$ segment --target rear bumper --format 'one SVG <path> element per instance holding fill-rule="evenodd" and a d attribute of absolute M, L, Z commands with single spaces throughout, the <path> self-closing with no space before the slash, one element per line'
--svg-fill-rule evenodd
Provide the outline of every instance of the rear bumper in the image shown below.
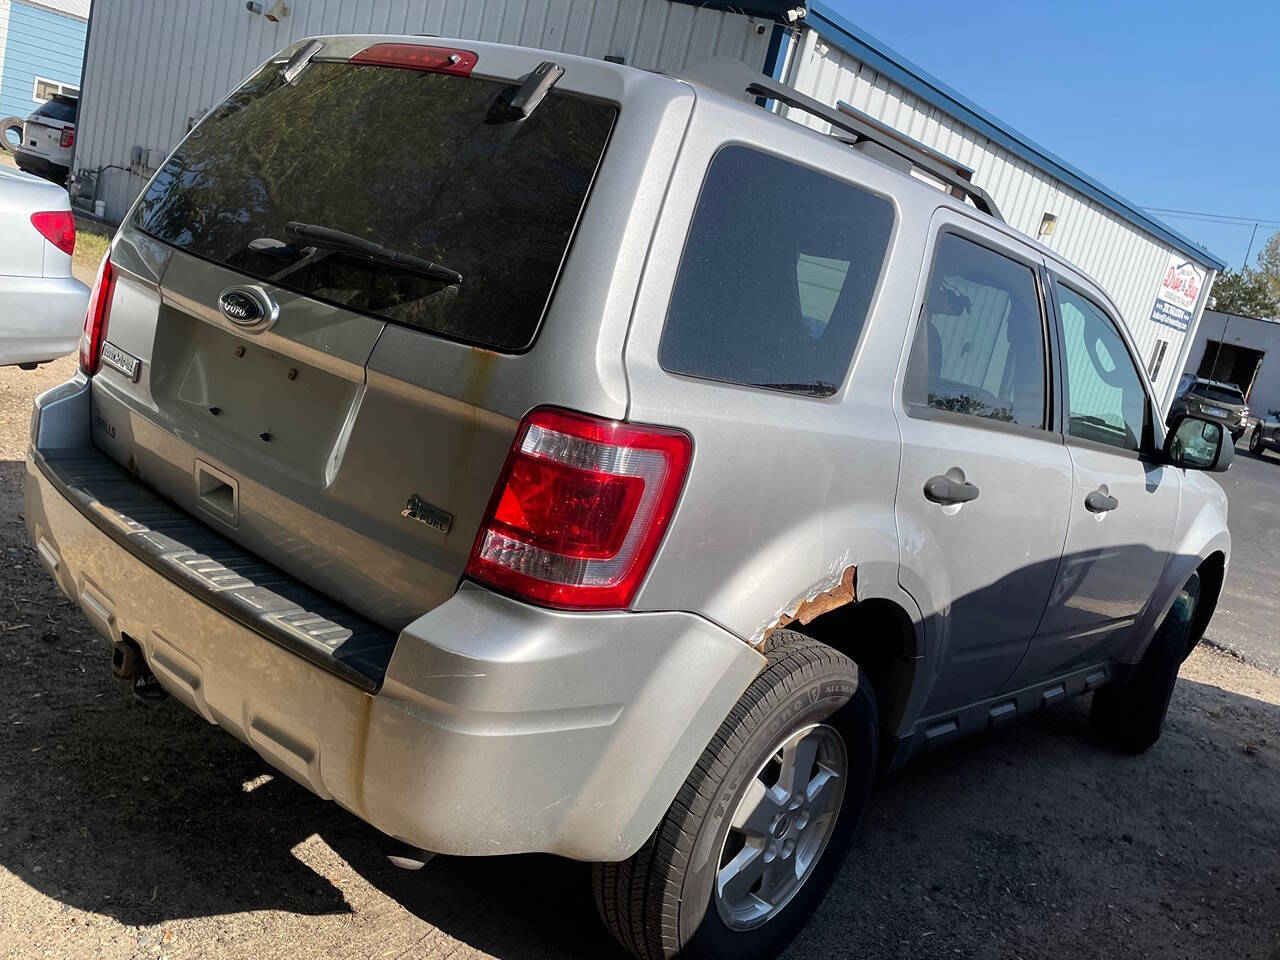
<path fill-rule="evenodd" d="M 228 615 L 121 547 L 102 527 L 109 521 L 77 506 L 42 467 L 45 449 L 51 458 L 88 440 L 88 388 L 73 381 L 38 398 L 25 489 L 26 526 L 45 566 L 104 636 L 132 636 L 166 689 L 205 719 L 223 726 L 316 794 L 333 799 L 390 835 L 424 848 L 460 856 L 542 851 L 587 860 L 616 860 L 632 854 L 650 834 L 721 721 L 764 662 L 742 641 L 701 618 L 685 613 L 568 614 L 534 608 L 469 585 L 402 631 L 379 691 L 370 693 L 308 661 Z"/>
<path fill-rule="evenodd" d="M 32 152 L 18 148 L 13 150 L 15 162 L 20 169 L 52 181 L 60 183 L 65 180 L 69 170 L 68 166 Z"/>
<path fill-rule="evenodd" d="M 83 326 L 89 291 L 87 287 L 72 277 L 55 278 L 0 276 L 0 366 L 49 361 L 73 352 L 77 349 Z"/>
<path fill-rule="evenodd" d="M 1172 420 L 1174 416 L 1183 413 L 1213 422 L 1220 423 L 1223 427 L 1232 432 L 1238 432 L 1247 428 L 1248 424 L 1246 418 L 1238 412 L 1229 411 L 1222 415 L 1211 414 L 1201 409 L 1193 409 L 1184 404 L 1175 404 L 1171 409 L 1168 420 Z"/>

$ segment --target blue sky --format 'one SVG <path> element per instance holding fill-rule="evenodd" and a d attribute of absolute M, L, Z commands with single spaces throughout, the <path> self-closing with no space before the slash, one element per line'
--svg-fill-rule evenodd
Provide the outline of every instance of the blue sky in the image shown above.
<path fill-rule="evenodd" d="M 1135 0 L 1060 2 L 985 0 L 968 5 L 924 0 L 898 3 L 828 0 L 828 6 L 1012 127 L 1138 205 L 1280 220 L 1280 2 L 1273 0 L 1202 2 Z M 1252 224 L 1243 227 L 1156 215 L 1239 269 L 1249 243 Z M 1274 228 L 1259 227 L 1250 262 Z"/>

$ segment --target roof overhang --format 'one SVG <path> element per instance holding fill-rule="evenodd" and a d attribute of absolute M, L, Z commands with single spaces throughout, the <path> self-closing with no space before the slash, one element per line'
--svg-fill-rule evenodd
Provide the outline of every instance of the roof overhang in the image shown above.
<path fill-rule="evenodd" d="M 819 0 L 810 0 L 806 17 L 801 22 L 827 41 L 927 103 L 957 119 L 1021 159 L 1056 178 L 1114 213 L 1210 269 L 1222 271 L 1227 264 L 1206 249 L 1154 217 L 996 118 L 898 53 L 864 32 Z"/>
<path fill-rule="evenodd" d="M 744 3 L 714 2 L 703 2 L 703 0 L 674 0 L 674 2 L 771 20 L 775 22 L 784 23 L 788 22 L 787 11 L 805 7 L 804 0 L 754 0 Z"/>

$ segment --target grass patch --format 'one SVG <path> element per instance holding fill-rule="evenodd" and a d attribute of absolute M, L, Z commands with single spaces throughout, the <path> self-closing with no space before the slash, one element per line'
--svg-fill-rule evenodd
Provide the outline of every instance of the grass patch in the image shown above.
<path fill-rule="evenodd" d="M 88 267 L 91 271 L 95 271 L 106 252 L 110 243 L 110 237 L 100 232 L 77 228 L 76 243 L 72 262 L 78 265 Z"/>

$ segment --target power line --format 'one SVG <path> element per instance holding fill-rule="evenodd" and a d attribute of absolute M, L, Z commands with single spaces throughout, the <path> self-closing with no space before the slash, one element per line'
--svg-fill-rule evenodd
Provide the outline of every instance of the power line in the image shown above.
<path fill-rule="evenodd" d="M 1234 225 L 1247 226 L 1255 225 L 1280 228 L 1280 218 L 1245 217 L 1158 207 L 1144 207 L 1150 212 L 1178 218 L 1206 222 L 1216 222 Z"/>

